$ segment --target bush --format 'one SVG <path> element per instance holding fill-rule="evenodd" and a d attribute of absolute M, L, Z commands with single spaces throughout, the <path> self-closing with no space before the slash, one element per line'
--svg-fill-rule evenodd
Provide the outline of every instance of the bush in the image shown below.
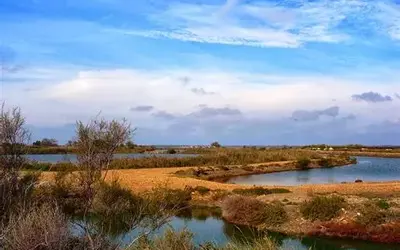
<path fill-rule="evenodd" d="M 384 209 L 386 210 L 390 208 L 390 205 L 386 199 L 380 199 L 375 202 L 375 203 L 379 208 Z"/>
<path fill-rule="evenodd" d="M 324 168 L 328 168 L 333 167 L 332 160 L 333 159 L 327 158 L 323 158 L 318 160 L 318 165 Z"/>
<path fill-rule="evenodd" d="M 193 189 L 185 186 L 185 189 L 172 189 L 162 186 L 154 188 L 147 194 L 147 199 L 153 202 L 156 206 L 161 207 L 165 209 L 172 210 L 188 208 L 190 204 L 189 204 L 192 198 L 192 193 Z"/>
<path fill-rule="evenodd" d="M 364 204 L 363 205 L 363 206 L 359 216 L 357 216 L 356 222 L 361 225 L 365 226 L 372 225 L 379 225 L 385 222 L 386 216 L 385 212 L 382 211 L 380 207 L 378 207 L 378 205 L 374 203 L 369 202 Z"/>
<path fill-rule="evenodd" d="M 231 194 L 231 192 L 224 190 L 215 190 L 211 195 L 211 199 L 215 201 L 218 201 L 223 199 Z"/>
<path fill-rule="evenodd" d="M 142 198 L 133 194 L 130 190 L 123 188 L 117 181 L 113 181 L 110 183 L 101 183 L 97 190 L 92 207 L 92 213 L 100 220 L 96 220 L 98 228 L 108 228 L 112 231 L 129 231 L 131 227 L 145 217 L 147 214 L 146 210 L 147 206 Z"/>
<path fill-rule="evenodd" d="M 36 173 L 27 173 L 23 175 L 18 175 L 18 172 L 15 176 L 4 174 L 3 171 L 0 181 L 0 225 L 3 220 L 7 219 L 10 214 L 14 211 L 29 205 L 32 199 L 32 194 L 34 190 L 34 186 L 38 183 L 39 175 Z"/>
<path fill-rule="evenodd" d="M 142 237 L 130 250 L 140 250 L 144 249 L 149 250 L 194 250 L 196 249 L 192 241 L 193 237 L 193 233 L 185 229 L 181 231 L 176 232 L 171 229 L 167 229 L 162 236 L 159 236 L 152 240 L 146 237 Z"/>
<path fill-rule="evenodd" d="M 290 191 L 286 189 L 282 188 L 275 188 L 269 189 L 261 187 L 253 187 L 255 188 L 245 189 L 233 189 L 232 192 L 236 194 L 243 195 L 255 195 L 259 196 L 262 195 L 266 195 L 276 193 L 290 193 Z"/>
<path fill-rule="evenodd" d="M 266 224 L 271 226 L 278 225 L 286 221 L 287 217 L 286 211 L 281 203 L 273 203 L 267 204 L 254 198 L 247 197 L 241 196 L 232 196 L 225 199 L 222 205 L 222 214 L 225 219 L 229 221 L 237 224 L 257 226 L 257 225 Z"/>
<path fill-rule="evenodd" d="M 168 149 L 167 152 L 169 154 L 176 154 L 177 153 L 175 149 Z"/>
<path fill-rule="evenodd" d="M 34 193 L 36 201 L 41 203 L 56 202 L 57 204 L 63 212 L 69 215 L 74 215 L 83 212 L 84 207 L 87 202 L 83 194 L 80 186 L 76 180 L 77 178 L 75 174 L 69 171 L 60 171 L 55 174 L 54 182 L 45 183 L 41 185 L 36 188 Z"/>
<path fill-rule="evenodd" d="M 199 193 L 199 194 L 204 195 L 210 192 L 210 189 L 206 187 L 202 186 L 198 186 L 195 188 L 193 189 Z"/>
<path fill-rule="evenodd" d="M 8 225 L 4 231 L 5 235 L 3 240 L 5 249 L 16 250 L 22 250 L 39 249 L 36 247 L 40 246 L 40 249 L 66 249 L 71 240 L 71 236 L 69 232 L 68 224 L 67 220 L 59 209 L 53 205 L 42 205 L 44 206 L 34 208 L 29 211 L 23 212 L 20 215 L 12 216 Z"/>
<path fill-rule="evenodd" d="M 303 170 L 309 169 L 309 164 L 310 166 L 311 160 L 308 158 L 306 158 L 302 157 L 304 158 L 299 158 L 296 163 L 296 167 Z"/>
<path fill-rule="evenodd" d="M 277 248 L 276 244 L 272 240 L 267 237 L 257 239 L 251 242 L 235 243 L 230 242 L 225 246 L 221 247 L 211 242 L 207 242 L 199 246 L 195 246 L 193 243 L 193 233 L 192 233 L 186 229 L 179 231 L 174 231 L 171 229 L 167 229 L 163 235 L 151 239 L 143 237 L 133 246 L 128 250 L 143 250 L 141 249 L 150 250 L 276 250 Z"/>
<path fill-rule="evenodd" d="M 339 215 L 341 209 L 345 204 L 344 198 L 337 196 L 330 196 L 332 197 L 324 196 L 316 196 L 310 200 L 302 203 L 300 207 L 300 210 L 304 218 L 312 220 L 317 220 L 326 221 L 331 219 Z"/>

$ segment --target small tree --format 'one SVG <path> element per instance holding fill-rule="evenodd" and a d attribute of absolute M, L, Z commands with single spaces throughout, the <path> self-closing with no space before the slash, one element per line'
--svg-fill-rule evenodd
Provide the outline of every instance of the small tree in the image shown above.
<path fill-rule="evenodd" d="M 220 142 L 214 141 L 216 142 L 211 143 L 211 147 L 218 148 L 219 148 L 222 146 L 218 143 Z"/>
<path fill-rule="evenodd" d="M 25 120 L 19 108 L 15 107 L 9 110 L 5 108 L 4 102 L 0 111 L 0 144 L 1 148 L 0 157 L 0 220 L 6 219 L 10 211 L 14 210 L 16 205 L 21 205 L 32 188 L 32 184 L 35 180 L 28 176 L 20 177 L 20 171 L 26 161 L 24 154 L 26 153 L 26 149 L 25 145 L 28 144 L 30 137 L 30 132 L 25 127 Z"/>
<path fill-rule="evenodd" d="M 77 122 L 76 128 L 77 138 L 76 142 L 78 166 L 82 168 L 80 176 L 80 181 L 85 194 L 85 198 L 90 203 L 94 195 L 93 190 L 93 185 L 100 180 L 102 171 L 108 170 L 110 164 L 113 159 L 114 154 L 118 147 L 122 145 L 130 139 L 132 132 L 130 125 L 125 119 L 120 122 L 115 120 L 109 121 L 102 119 L 98 120 L 93 120 L 85 125 L 81 121 Z M 104 178 L 106 177 L 106 172 Z"/>

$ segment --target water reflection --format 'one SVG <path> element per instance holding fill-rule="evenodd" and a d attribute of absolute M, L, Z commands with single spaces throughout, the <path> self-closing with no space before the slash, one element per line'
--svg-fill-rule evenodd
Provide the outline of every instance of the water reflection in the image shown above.
<path fill-rule="evenodd" d="M 400 249 L 396 246 L 392 245 L 378 244 L 360 241 L 330 239 L 310 237 L 298 238 L 290 237 L 283 234 L 272 232 L 261 232 L 249 227 L 233 225 L 221 219 L 221 213 L 220 209 L 206 209 L 202 208 L 182 211 L 179 215 L 173 218 L 168 225 L 162 227 L 154 234 L 162 234 L 167 228 L 171 227 L 176 230 L 188 229 L 194 233 L 194 244 L 203 244 L 207 242 L 213 242 L 219 245 L 224 245 L 228 242 L 241 242 L 250 243 L 256 239 L 267 235 L 278 245 L 281 250 L 291 249 L 302 250 L 308 250 L 312 249 L 319 250 L 337 250 L 341 249 L 350 250 L 389 250 Z M 110 229 L 109 237 L 116 242 L 123 242 L 121 246 L 128 244 L 131 240 L 135 238 L 142 229 L 128 229 L 125 224 L 114 223 L 107 229 Z M 104 228 L 107 225 L 103 223 L 93 223 Z M 96 218 L 91 219 L 96 220 Z"/>

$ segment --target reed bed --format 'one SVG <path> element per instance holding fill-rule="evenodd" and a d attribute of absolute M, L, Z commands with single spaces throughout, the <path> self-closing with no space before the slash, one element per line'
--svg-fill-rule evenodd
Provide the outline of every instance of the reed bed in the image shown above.
<path fill-rule="evenodd" d="M 126 158 L 122 159 L 114 159 L 110 165 L 110 169 L 130 169 L 153 168 L 185 167 L 202 166 L 240 165 L 272 162 L 289 161 L 294 161 L 301 158 L 316 159 L 321 159 L 321 155 L 315 152 L 300 150 L 265 150 L 265 151 L 246 149 L 232 149 L 228 150 L 219 150 L 212 153 L 191 157 L 186 157 L 180 158 L 176 157 L 172 158 L 167 158 L 158 156 L 141 158 L 130 159 Z M 74 170 L 79 168 L 75 164 L 67 162 L 49 163 L 32 162 L 25 165 L 24 169 L 28 170 L 30 169 L 46 171 L 53 171 L 70 169 Z"/>

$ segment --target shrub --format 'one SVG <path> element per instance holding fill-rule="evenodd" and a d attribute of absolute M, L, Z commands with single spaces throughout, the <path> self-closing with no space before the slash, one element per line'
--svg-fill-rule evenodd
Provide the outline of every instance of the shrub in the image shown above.
<path fill-rule="evenodd" d="M 199 194 L 204 195 L 210 192 L 210 189 L 206 187 L 202 186 L 198 186 L 193 189 L 199 193 Z"/>
<path fill-rule="evenodd" d="M 256 226 L 261 224 L 274 225 L 278 225 L 282 223 L 287 219 L 287 215 L 281 203 L 273 203 L 267 204 L 254 198 L 247 197 L 241 196 L 232 196 L 225 199 L 222 205 L 222 214 L 225 219 L 231 222 L 244 225 L 251 225 Z"/>
<path fill-rule="evenodd" d="M 183 189 L 172 189 L 162 186 L 154 188 L 147 194 L 147 199 L 153 202 L 156 206 L 161 207 L 165 209 L 171 210 L 188 208 L 190 202 L 192 198 L 192 193 L 193 189 L 186 187 L 182 190 Z"/>
<path fill-rule="evenodd" d="M 275 201 L 268 204 L 267 203 L 266 210 L 266 215 L 267 215 L 264 222 L 266 225 L 270 225 L 272 226 L 279 225 L 287 221 L 288 217 L 287 213 L 284 208 L 284 206 L 281 202 L 277 201 Z"/>
<path fill-rule="evenodd" d="M 324 168 L 328 168 L 333 167 L 332 160 L 333 159 L 327 158 L 323 158 L 318 160 L 318 165 Z"/>
<path fill-rule="evenodd" d="M 146 237 L 142 237 L 136 244 L 128 249 L 133 250 L 140 250 L 144 249 L 149 250 L 194 250 L 196 249 L 192 241 L 193 237 L 193 233 L 185 229 L 181 231 L 176 232 L 169 228 L 164 233 L 162 236 L 159 236 L 152 240 Z"/>
<path fill-rule="evenodd" d="M 56 207 L 49 205 L 44 205 L 40 207 L 34 207 L 29 211 L 23 212 L 19 215 L 15 215 L 11 217 L 10 222 L 4 231 L 5 233 L 3 242 L 5 249 L 16 250 L 20 250 L 39 249 L 36 247 L 40 246 L 40 249 L 67 249 L 67 247 L 70 243 L 71 237 L 69 233 L 68 222 L 60 210 Z"/>
<path fill-rule="evenodd" d="M 18 175 L 18 172 L 14 175 L 8 175 L 0 170 L 1 175 L 0 180 L 0 223 L 7 218 L 14 211 L 29 205 L 34 188 L 38 181 L 39 177 L 38 173 L 30 172 L 23 175 Z"/>
<path fill-rule="evenodd" d="M 365 226 L 372 225 L 378 225 L 384 223 L 386 218 L 386 215 L 377 204 L 369 202 L 364 204 L 363 205 L 363 206 L 359 216 L 357 216 L 356 222 L 361 225 Z"/>
<path fill-rule="evenodd" d="M 270 194 L 275 193 L 290 193 L 290 191 L 286 189 L 282 188 L 275 188 L 269 189 L 261 187 L 252 187 L 254 188 L 246 189 L 233 189 L 232 192 L 236 194 L 243 195 L 257 195 L 257 196 Z"/>
<path fill-rule="evenodd" d="M 338 216 L 341 209 L 345 204 L 344 198 L 337 196 L 330 196 L 332 197 L 324 196 L 315 196 L 311 200 L 303 202 L 300 207 L 300 211 L 305 219 L 326 221 Z"/>
<path fill-rule="evenodd" d="M 92 207 L 92 212 L 98 219 L 97 224 L 98 228 L 110 228 L 111 231 L 128 231 L 136 223 L 146 216 L 147 212 L 146 210 L 147 206 L 141 197 L 134 195 L 130 190 L 123 188 L 117 181 L 113 181 L 110 183 L 101 183 L 95 196 Z"/>
<path fill-rule="evenodd" d="M 218 201 L 223 199 L 231 194 L 229 191 L 223 190 L 214 190 L 216 191 L 212 192 L 211 199 L 215 201 Z"/>
<path fill-rule="evenodd" d="M 167 152 L 169 154 L 176 154 L 177 153 L 175 149 L 168 149 Z"/>
<path fill-rule="evenodd" d="M 309 169 L 309 165 L 311 162 L 312 161 L 308 158 L 302 157 L 303 158 L 299 158 L 296 163 L 296 167 L 303 170 Z"/>
<path fill-rule="evenodd" d="M 390 205 L 386 199 L 380 199 L 375 202 L 375 203 L 379 208 L 384 209 L 386 210 L 390 208 Z"/>

